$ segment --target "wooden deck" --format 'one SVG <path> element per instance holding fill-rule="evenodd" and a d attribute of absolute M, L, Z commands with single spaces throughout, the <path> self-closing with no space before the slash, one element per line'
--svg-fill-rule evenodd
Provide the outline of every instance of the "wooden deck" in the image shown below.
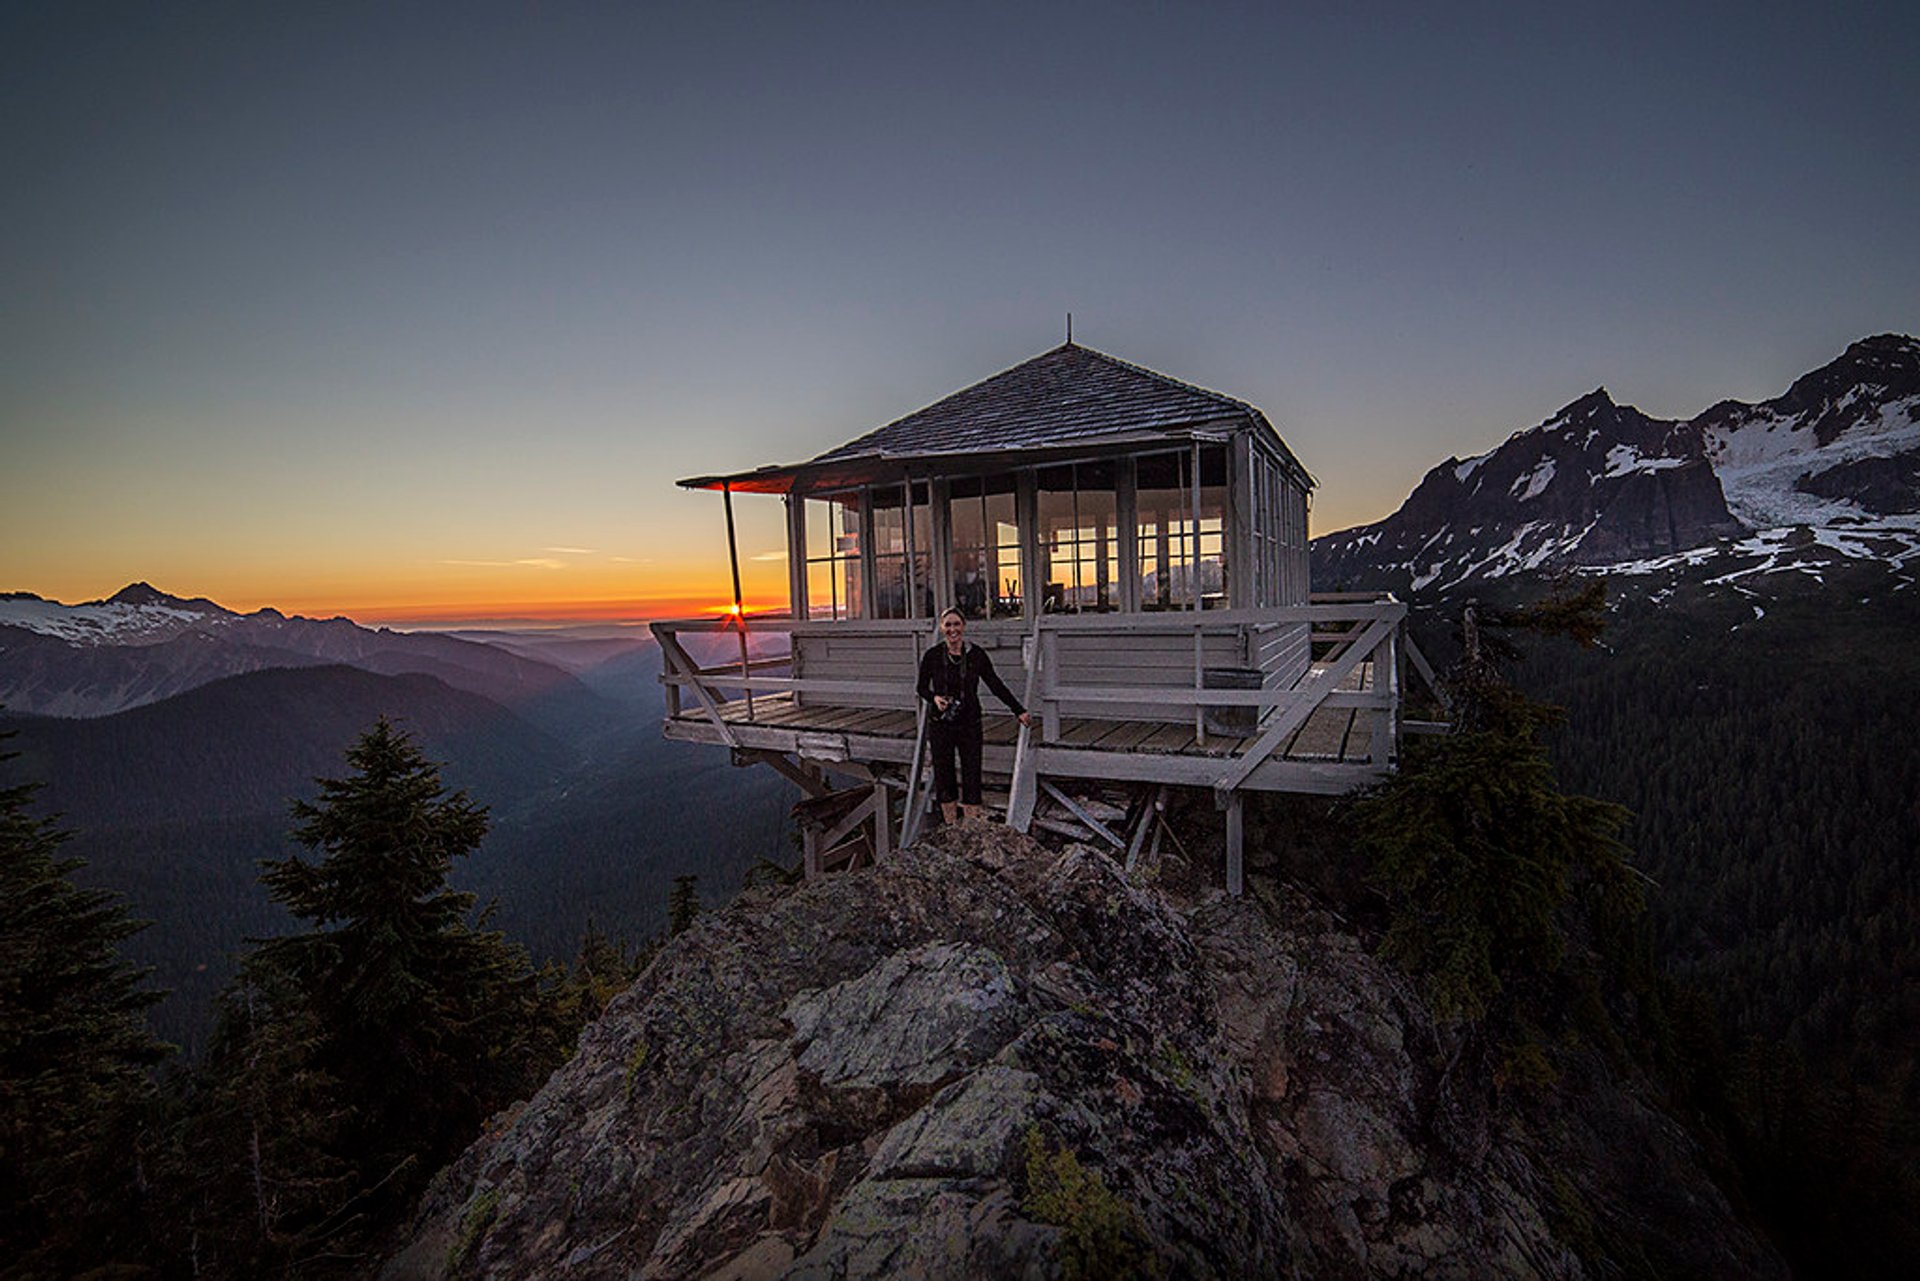
<path fill-rule="evenodd" d="M 788 754 L 819 763 L 876 762 L 910 766 L 917 727 L 916 712 L 897 709 L 797 705 L 792 693 L 780 692 L 715 704 L 725 733 L 704 706 L 691 705 L 665 719 L 664 732 L 669 739 Z M 1213 786 L 1229 761 L 1254 749 L 1259 736 L 1200 732 L 1192 723 L 1062 716 L 1056 737 L 1029 744 L 1040 776 L 1167 783 L 1188 786 Z M 1374 726 L 1379 721 L 1366 707 L 1321 706 L 1247 775 L 1243 788 L 1340 794 L 1385 775 L 1393 766 L 1392 743 L 1376 754 Z M 1019 726 L 1014 717 L 990 712 L 985 716 L 983 766 L 988 775 L 1011 776 Z M 1368 696 L 1374 692 L 1375 664 L 1367 661 L 1328 690 Z"/>
<path fill-rule="evenodd" d="M 1033 714 L 1030 728 L 1001 712 L 984 718 L 983 769 L 1011 826 L 1094 832 L 1133 861 L 1152 827 L 1151 858 L 1166 824 L 1161 808 L 1167 788 L 1209 789 L 1225 817 L 1226 889 L 1239 895 L 1244 883 L 1244 793 L 1250 790 L 1339 795 L 1383 778 L 1395 769 L 1400 734 L 1444 730 L 1443 724 L 1403 720 L 1402 687 L 1413 674 L 1436 688 L 1431 669 L 1404 633 L 1406 606 L 1388 595 L 1317 596 L 1310 605 L 1146 615 L 1050 616 L 981 628 L 977 639 Z M 913 688 L 920 656 L 934 640 L 928 620 L 840 620 L 828 624 L 762 617 L 751 621 L 690 620 L 652 624 L 663 653 L 667 708 L 662 733 L 671 740 L 728 746 L 737 764 L 766 763 L 807 792 L 802 832 L 807 876 L 912 844 L 931 805 L 923 762 L 915 760 L 922 717 Z M 1124 834 L 1095 814 L 1095 792 L 1126 796 Z M 1076 828 L 1039 809 L 1042 793 L 1080 822 Z M 705 639 L 706 651 L 697 659 L 682 640 Z M 770 632 L 790 641 L 784 654 L 767 643 Z M 1251 732 L 1219 733 L 1223 725 L 1257 727 Z"/>

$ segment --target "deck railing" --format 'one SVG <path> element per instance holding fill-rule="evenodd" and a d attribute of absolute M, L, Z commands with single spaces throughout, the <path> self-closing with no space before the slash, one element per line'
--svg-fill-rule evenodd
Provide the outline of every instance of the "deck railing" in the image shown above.
<path fill-rule="evenodd" d="M 1306 605 L 1240 610 L 1122 614 L 1053 615 L 970 626 L 969 637 L 1003 654 L 1001 671 L 1011 687 L 1026 694 L 1042 746 L 1059 743 L 1065 717 L 1136 720 L 1144 706 L 1163 722 L 1193 718 L 1196 740 L 1205 743 L 1209 708 L 1256 708 L 1252 726 L 1234 736 L 1246 740 L 1225 759 L 1216 787 L 1230 792 L 1322 708 L 1360 709 L 1370 721 L 1372 764 L 1387 766 L 1402 730 L 1428 727 L 1400 724 L 1404 660 L 1431 686 L 1433 673 L 1404 635 L 1407 606 L 1388 594 L 1323 596 Z M 752 723 L 754 697 L 787 692 L 812 705 L 915 708 L 913 685 L 918 656 L 939 639 L 932 620 L 795 620 L 785 615 L 754 615 L 744 622 L 728 616 L 655 622 L 651 628 L 661 647 L 669 718 L 696 710 L 715 725 L 722 742 L 739 746 L 724 707 Z M 1209 687 L 1208 674 L 1222 637 L 1237 637 L 1244 654 L 1259 654 L 1262 638 L 1285 631 L 1310 639 L 1310 661 L 1301 661 L 1280 680 L 1258 689 Z M 1161 645 L 1161 665 L 1139 681 L 1101 682 L 1068 677 L 1061 660 L 1063 649 L 1081 655 L 1082 674 L 1087 653 L 1125 654 L 1151 640 Z M 795 675 L 793 644 L 806 645 L 828 640 L 872 644 L 881 661 L 864 660 L 862 677 Z M 1168 639 L 1191 640 L 1191 675 L 1177 676 L 1164 662 Z M 1372 663 L 1370 682 L 1349 681 L 1367 663 Z M 1019 672 L 1004 664 L 1017 648 Z"/>

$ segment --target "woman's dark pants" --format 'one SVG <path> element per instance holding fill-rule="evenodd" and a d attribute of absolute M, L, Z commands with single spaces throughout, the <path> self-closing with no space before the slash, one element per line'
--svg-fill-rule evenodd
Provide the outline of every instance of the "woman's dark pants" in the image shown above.
<path fill-rule="evenodd" d="M 959 799 L 963 804 L 977 806 L 982 804 L 982 731 L 979 722 L 954 724 L 935 719 L 930 721 L 928 737 L 932 748 L 936 799 L 944 805 Z M 956 780 L 955 758 L 956 753 L 960 764 Z"/>

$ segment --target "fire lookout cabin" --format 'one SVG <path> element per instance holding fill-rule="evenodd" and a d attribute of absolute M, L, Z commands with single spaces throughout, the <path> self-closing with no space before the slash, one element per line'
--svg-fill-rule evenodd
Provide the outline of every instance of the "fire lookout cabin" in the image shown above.
<path fill-rule="evenodd" d="M 806 790 L 800 813 L 808 876 L 912 844 L 932 806 L 916 671 L 948 607 L 969 618 L 967 632 L 1033 714 L 1030 730 L 987 698 L 983 757 L 989 787 L 1004 788 L 1006 820 L 1015 827 L 1062 825 L 1107 841 L 1131 863 L 1161 838 L 1165 788 L 1211 788 L 1225 817 L 1228 889 L 1242 890 L 1242 799 L 1247 789 L 1340 794 L 1394 769 L 1401 723 L 1402 662 L 1432 678 L 1404 635 L 1406 605 L 1386 595 L 1311 596 L 1308 571 L 1308 499 L 1315 482 L 1258 408 L 1069 342 L 804 462 L 678 482 L 723 493 L 731 547 L 734 494 L 781 495 L 786 513 L 791 613 L 654 623 L 667 691 L 666 737 L 730 747 L 736 764 L 768 763 Z"/>

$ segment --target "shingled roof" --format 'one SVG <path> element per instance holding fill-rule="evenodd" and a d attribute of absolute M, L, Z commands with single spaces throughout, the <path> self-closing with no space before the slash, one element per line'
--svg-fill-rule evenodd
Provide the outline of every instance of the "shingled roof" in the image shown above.
<path fill-rule="evenodd" d="M 870 469 L 877 475 L 889 464 L 924 459 L 1054 450 L 1081 445 L 1149 440 L 1157 436 L 1181 437 L 1200 429 L 1225 432 L 1249 427 L 1262 432 L 1309 486 L 1312 482 L 1258 409 L 1245 402 L 1189 384 L 1077 344 L 1070 341 L 798 465 L 766 468 L 732 477 L 703 477 L 679 482 L 688 487 L 719 488 L 724 481 L 737 490 L 783 490 L 801 473 L 819 477 Z"/>

